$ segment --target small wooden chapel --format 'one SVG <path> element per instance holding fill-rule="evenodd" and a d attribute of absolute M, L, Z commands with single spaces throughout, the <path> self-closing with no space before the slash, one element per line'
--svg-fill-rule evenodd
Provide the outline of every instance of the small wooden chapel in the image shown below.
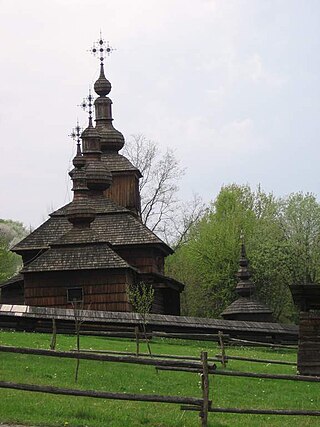
<path fill-rule="evenodd" d="M 73 183 L 73 201 L 50 214 L 49 219 L 14 247 L 13 251 L 23 257 L 23 267 L 21 273 L 2 286 L 1 303 L 23 303 L 30 306 L 69 308 L 74 301 L 81 301 L 85 309 L 128 312 L 133 310 L 128 298 L 127 286 L 136 286 L 143 281 L 154 288 L 155 294 L 152 313 L 180 315 L 180 294 L 184 287 L 182 283 L 164 275 L 164 258 L 173 253 L 172 249 L 142 223 L 139 187 L 140 171 L 125 157 L 119 153 L 125 142 L 123 135 L 113 127 L 112 102 L 108 96 L 111 90 L 111 84 L 105 76 L 104 67 L 105 54 L 110 52 L 110 48 L 101 37 L 92 50 L 100 59 L 100 76 L 93 86 L 97 96 L 94 101 L 95 113 L 95 126 L 93 125 L 92 110 L 93 97 L 88 96 L 89 114 L 89 126 L 80 134 L 77 126 L 78 136 L 77 153 L 73 161 L 74 168 L 69 174 Z"/>

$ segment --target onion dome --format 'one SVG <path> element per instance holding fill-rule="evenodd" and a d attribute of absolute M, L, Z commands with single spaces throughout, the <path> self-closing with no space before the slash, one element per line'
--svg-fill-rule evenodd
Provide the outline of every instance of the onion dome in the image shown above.
<path fill-rule="evenodd" d="M 106 78 L 104 72 L 104 66 L 101 62 L 100 75 L 94 86 L 94 90 L 99 96 L 94 102 L 96 114 L 96 128 L 101 138 L 100 143 L 102 152 L 106 152 L 113 151 L 118 152 L 124 145 L 124 138 L 121 132 L 115 129 L 112 124 L 113 119 L 112 116 L 112 102 L 110 98 L 106 96 L 111 91 L 111 84 Z"/>
<path fill-rule="evenodd" d="M 103 191 L 109 188 L 112 182 L 112 177 L 111 173 L 101 161 L 100 136 L 96 129 L 92 125 L 92 120 L 90 116 L 89 121 L 89 125 L 83 132 L 81 136 L 83 143 L 83 153 L 86 160 L 86 165 L 85 169 L 87 185 L 90 191 L 91 190 Z"/>
<path fill-rule="evenodd" d="M 104 68 L 102 63 L 100 66 L 100 75 L 97 81 L 95 82 L 94 87 L 95 92 L 100 96 L 103 97 L 109 94 L 111 90 L 111 83 L 106 78 L 104 72 Z"/>

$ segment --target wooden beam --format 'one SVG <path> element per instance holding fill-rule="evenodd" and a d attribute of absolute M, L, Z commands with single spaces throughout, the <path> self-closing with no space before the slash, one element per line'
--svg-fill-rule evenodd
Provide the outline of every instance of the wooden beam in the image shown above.
<path fill-rule="evenodd" d="M 261 409 L 239 408 L 215 408 L 211 407 L 213 408 L 209 408 L 209 412 L 222 413 L 227 413 L 248 414 L 275 415 L 308 416 L 320 416 L 320 411 L 314 410 L 300 410 L 278 409 Z M 180 410 L 193 411 L 199 411 L 199 408 L 196 406 L 182 406 Z"/>
<path fill-rule="evenodd" d="M 261 363 L 266 363 L 284 365 L 297 366 L 297 363 L 295 362 L 283 361 L 279 360 L 275 360 L 250 358 L 238 356 L 226 356 L 225 354 L 225 360 L 237 360 L 254 362 Z M 222 359 L 221 355 L 216 355 L 217 358 L 219 358 L 219 360 L 223 360 Z"/>
<path fill-rule="evenodd" d="M 51 350 L 13 347 L 9 346 L 0 346 L 0 352 L 6 352 L 20 354 L 25 354 L 62 358 L 81 359 L 88 360 L 103 361 L 127 363 L 156 366 L 169 366 L 202 369 L 202 364 L 194 362 L 182 360 L 174 360 L 176 361 L 162 359 L 148 358 L 132 356 L 127 356 L 99 354 L 92 354 L 81 352 L 55 351 Z"/>
<path fill-rule="evenodd" d="M 312 376 L 295 375 L 277 374 L 271 374 L 261 373 L 257 374 L 250 372 L 231 371 L 215 370 L 214 374 L 216 375 L 233 376 L 243 377 L 256 378 L 275 379 L 286 380 L 298 381 L 311 382 L 320 382 L 320 377 Z"/>
<path fill-rule="evenodd" d="M 61 395 L 79 396 L 96 398 L 120 400 L 139 401 L 164 403 L 187 404 L 198 406 L 199 411 L 203 402 L 201 399 L 190 397 L 176 396 L 154 395 L 133 394 L 125 393 L 102 392 L 102 391 L 71 389 L 67 389 L 49 386 L 15 383 L 0 381 L 0 388 L 12 389 L 26 391 L 37 392 Z"/>

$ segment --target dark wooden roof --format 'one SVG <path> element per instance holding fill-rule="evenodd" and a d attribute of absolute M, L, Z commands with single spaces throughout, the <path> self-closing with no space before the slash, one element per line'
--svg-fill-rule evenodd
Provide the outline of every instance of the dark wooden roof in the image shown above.
<path fill-rule="evenodd" d="M 120 154 L 116 152 L 103 152 L 102 155 L 101 159 L 112 173 L 116 172 L 135 171 L 138 175 L 140 177 L 142 176 L 139 170 L 134 166 L 132 164 L 127 158 Z"/>
<path fill-rule="evenodd" d="M 129 211 L 121 212 L 113 212 L 106 214 L 97 214 L 96 218 L 91 225 L 92 230 L 96 233 L 100 241 L 108 242 L 112 245 L 116 246 L 145 245 L 145 244 L 158 245 L 168 254 L 173 252 L 171 248 L 167 245 L 152 232 L 136 217 Z M 67 218 L 60 215 L 54 215 L 43 224 L 15 246 L 13 250 L 19 253 L 25 250 L 38 250 L 47 248 L 70 230 L 72 227 Z"/>
<path fill-rule="evenodd" d="M 266 313 L 271 314 L 272 312 L 269 308 L 257 301 L 258 300 L 248 298 L 240 297 L 226 308 L 221 314 L 222 316 L 234 314 L 259 314 Z"/>
<path fill-rule="evenodd" d="M 284 325 L 279 323 L 229 320 L 203 318 L 167 315 L 150 314 L 148 317 L 148 323 L 154 330 L 166 328 L 169 330 L 173 328 L 178 329 L 208 331 L 212 332 L 221 330 L 225 333 L 236 334 L 247 331 L 252 334 L 267 335 L 291 336 L 297 339 L 298 335 L 298 327 L 295 325 Z M 65 309 L 45 307 L 35 307 L 20 305 L 16 305 L 0 304 L 0 316 L 14 316 L 36 318 L 47 319 L 51 320 L 53 316 L 57 319 L 74 321 L 74 313 L 72 309 Z M 90 322 L 123 325 L 135 325 L 141 322 L 140 315 L 136 313 L 122 312 L 109 312 L 103 311 L 83 310 L 83 320 Z"/>
<path fill-rule="evenodd" d="M 112 200 L 102 195 L 96 195 L 92 196 L 90 192 L 88 194 L 88 198 L 90 206 L 94 210 L 96 214 L 101 214 L 122 213 L 124 212 L 131 213 L 131 211 L 114 203 Z M 67 210 L 71 203 L 70 203 L 57 210 L 50 214 L 50 217 L 57 216 L 66 216 Z"/>
<path fill-rule="evenodd" d="M 139 273 L 139 277 L 140 277 L 142 281 L 146 281 L 147 282 L 151 279 L 152 283 L 159 284 L 164 284 L 165 282 L 166 287 L 170 287 L 173 289 L 181 291 L 184 289 L 185 285 L 182 283 L 170 277 L 163 275 L 159 273 L 151 272 L 144 272 L 146 273 L 141 272 L 143 273 Z"/>
<path fill-rule="evenodd" d="M 127 262 L 126 262 L 110 248 L 108 244 L 102 243 L 98 244 L 91 244 L 61 247 L 53 247 L 42 254 L 31 263 L 27 265 L 23 268 L 22 273 L 49 271 L 81 270 L 104 269 L 112 269 L 131 268 Z"/>
<path fill-rule="evenodd" d="M 15 275 L 6 281 L 0 284 L 0 288 L 15 284 L 21 282 L 22 284 L 23 280 L 23 275 L 19 273 Z"/>

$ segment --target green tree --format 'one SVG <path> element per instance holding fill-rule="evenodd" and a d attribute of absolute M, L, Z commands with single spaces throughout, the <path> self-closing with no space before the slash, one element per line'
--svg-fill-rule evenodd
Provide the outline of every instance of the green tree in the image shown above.
<path fill-rule="evenodd" d="M 0 219 L 0 283 L 2 283 L 11 277 L 19 271 L 22 265 L 21 257 L 11 252 L 10 249 L 23 238 L 28 234 L 28 232 L 22 223 L 10 220 Z"/>
<path fill-rule="evenodd" d="M 293 283 L 300 284 L 314 283 L 320 281 L 320 206 L 313 194 L 296 193 L 289 195 L 289 197 L 280 200 L 280 208 L 279 220 L 286 239 L 290 247 L 290 256 L 292 260 L 290 268 Z"/>
<path fill-rule="evenodd" d="M 238 268 L 241 231 L 245 236 L 247 252 L 258 298 L 272 309 L 277 320 L 284 321 L 294 320 L 296 313 L 293 305 L 289 285 L 297 283 L 320 282 L 320 246 L 320 206 L 313 195 L 299 193 L 280 199 L 264 192 L 259 187 L 254 191 L 248 186 L 239 186 L 234 184 L 222 188 L 219 194 L 206 215 L 191 228 L 186 242 L 168 260 L 166 267 L 169 274 L 187 284 L 182 299 L 183 314 L 216 317 L 236 298 L 234 291 L 236 283 L 235 274 Z"/>

